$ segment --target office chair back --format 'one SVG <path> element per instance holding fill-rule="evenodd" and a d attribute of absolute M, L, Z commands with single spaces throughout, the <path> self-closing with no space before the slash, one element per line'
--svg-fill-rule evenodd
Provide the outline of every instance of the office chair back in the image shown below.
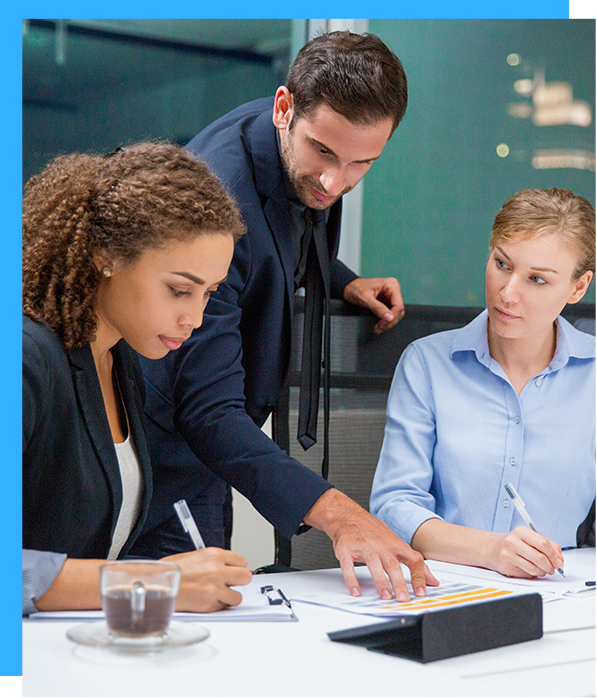
<path fill-rule="evenodd" d="M 377 335 L 372 331 L 376 320 L 368 310 L 340 301 L 332 301 L 331 335 L 330 458 L 328 479 L 336 487 L 368 510 L 371 487 L 384 435 L 386 402 L 396 364 L 406 346 L 417 338 L 441 331 L 462 327 L 476 317 L 484 308 L 407 305 L 405 318 L 393 329 L 382 335 Z M 297 295 L 294 323 L 290 372 L 274 414 L 273 438 L 281 448 L 316 472 L 320 473 L 323 455 L 323 396 L 321 396 L 318 424 L 318 443 L 305 452 L 296 441 L 303 315 L 303 298 Z M 330 539 L 320 531 L 312 529 L 288 541 L 276 531 L 276 564 L 303 570 L 339 567 Z M 595 334 L 595 304 L 568 305 L 562 314 L 580 329 Z"/>

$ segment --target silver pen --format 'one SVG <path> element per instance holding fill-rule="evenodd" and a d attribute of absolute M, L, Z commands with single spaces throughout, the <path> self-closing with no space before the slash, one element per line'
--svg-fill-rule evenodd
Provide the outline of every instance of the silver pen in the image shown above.
<path fill-rule="evenodd" d="M 182 525 L 183 529 L 188 533 L 197 550 L 206 548 L 195 521 L 185 500 L 183 499 L 177 502 L 173 505 Z"/>
<path fill-rule="evenodd" d="M 514 487 L 511 483 L 507 483 L 504 487 L 519 513 L 525 522 L 531 529 L 537 533 L 539 532 L 526 509 L 524 502 Z M 565 578 L 564 572 L 562 568 L 556 568 L 559 573 Z"/>

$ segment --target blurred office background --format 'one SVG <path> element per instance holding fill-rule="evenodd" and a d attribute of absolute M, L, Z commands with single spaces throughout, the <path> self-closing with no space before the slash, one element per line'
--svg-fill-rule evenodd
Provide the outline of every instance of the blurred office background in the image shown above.
<path fill-rule="evenodd" d="M 595 202 L 595 20 L 367 20 L 202 19 L 28 20 L 23 22 L 23 171 L 25 181 L 56 154 L 78 150 L 108 152 L 117 146 L 147 138 L 166 138 L 183 144 L 216 118 L 248 100 L 273 94 L 284 81 L 288 64 L 307 39 L 325 27 L 376 32 L 403 61 L 409 82 L 409 105 L 405 118 L 353 198 L 349 229 L 344 237 L 342 257 L 363 275 L 394 275 L 402 282 L 406 303 L 480 305 L 485 301 L 482 269 L 492 220 L 507 196 L 524 187 L 567 187 Z"/>
<path fill-rule="evenodd" d="M 148 138 L 165 138 L 184 144 L 211 121 L 248 100 L 273 94 L 284 81 L 288 65 L 302 45 L 322 29 L 348 29 L 377 33 L 402 60 L 409 80 L 409 108 L 400 126 L 360 186 L 347 197 L 341 256 L 357 271 L 370 276 L 397 276 L 407 304 L 484 305 L 483 271 L 492 220 L 506 197 L 522 188 L 559 186 L 571 189 L 595 203 L 595 20 L 422 20 L 147 19 L 27 20 L 23 22 L 23 169 L 25 181 L 58 154 L 74 151 L 108 152 L 120 145 Z M 271 558 L 252 560 L 251 565 L 271 563 Z M 254 528 L 249 526 L 250 546 L 255 545 Z"/>

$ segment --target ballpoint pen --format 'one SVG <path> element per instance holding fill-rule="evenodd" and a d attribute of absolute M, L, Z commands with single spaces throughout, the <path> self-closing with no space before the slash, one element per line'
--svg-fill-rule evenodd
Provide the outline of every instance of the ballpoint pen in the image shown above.
<path fill-rule="evenodd" d="M 177 502 L 173 505 L 182 525 L 183 529 L 188 533 L 197 550 L 205 548 L 205 545 L 194 519 L 185 500 L 183 499 Z"/>
<path fill-rule="evenodd" d="M 526 509 L 525 505 L 519 494 L 511 483 L 507 483 L 504 487 L 519 513 L 525 522 L 531 529 L 537 533 L 539 532 Z M 565 578 L 564 572 L 562 568 L 556 568 L 559 573 Z"/>

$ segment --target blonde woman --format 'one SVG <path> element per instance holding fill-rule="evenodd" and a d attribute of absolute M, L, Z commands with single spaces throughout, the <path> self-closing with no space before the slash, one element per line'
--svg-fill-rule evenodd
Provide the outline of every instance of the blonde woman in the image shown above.
<path fill-rule="evenodd" d="M 487 310 L 462 329 L 435 334 L 412 343 L 400 359 L 389 396 L 385 437 L 371 494 L 371 510 L 425 557 L 493 569 L 509 576 L 534 577 L 551 574 L 563 564 L 562 548 L 576 546 L 577 527 L 585 520 L 595 497 L 595 338 L 578 331 L 559 315 L 566 304 L 579 302 L 585 294 L 595 270 L 595 211 L 589 202 L 565 189 L 526 189 L 508 198 L 494 221 L 485 275 Z M 514 483 L 541 535 L 526 527 L 503 488 L 506 483 Z"/>

